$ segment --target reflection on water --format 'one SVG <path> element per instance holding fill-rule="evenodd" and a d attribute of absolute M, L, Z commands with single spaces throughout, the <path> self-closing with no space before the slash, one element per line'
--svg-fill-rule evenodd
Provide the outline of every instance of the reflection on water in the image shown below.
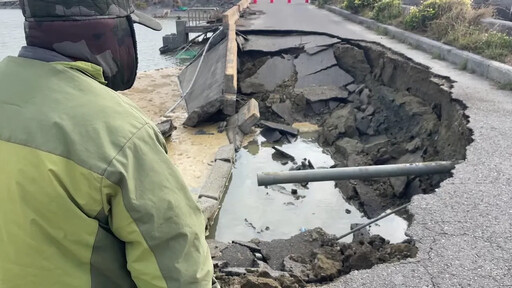
<path fill-rule="evenodd" d="M 163 31 L 154 31 L 139 25 L 135 25 L 139 57 L 139 71 L 144 71 L 168 67 L 173 67 L 177 65 L 176 59 L 170 56 L 164 55 L 160 55 L 159 49 L 162 45 L 162 36 L 170 33 L 174 33 L 176 29 L 174 19 L 159 19 L 163 27 Z M 19 50 L 25 43 L 23 28 L 23 17 L 20 9 L 0 9 L 0 17 L 1 21 L 0 30 L 0 60 L 8 56 L 14 56 L 18 54 Z"/>
<path fill-rule="evenodd" d="M 350 230 L 350 224 L 368 222 L 367 218 L 344 200 L 339 190 L 334 187 L 334 182 L 321 182 L 309 183 L 307 188 L 294 184 L 275 185 L 267 188 L 263 187 L 257 187 L 256 174 L 260 172 L 289 170 L 294 164 L 279 157 L 262 138 L 258 138 L 238 153 L 231 183 L 222 205 L 217 224 L 212 230 L 213 237 L 219 241 L 247 240 L 258 238 L 265 240 L 288 238 L 300 232 L 300 230 L 321 227 L 329 233 L 340 235 Z M 311 160 L 316 168 L 326 168 L 335 163 L 314 140 L 300 138 L 297 142 L 290 144 L 284 144 L 281 148 L 296 157 L 299 162 L 303 157 Z M 404 234 L 407 227 L 407 221 L 395 215 L 393 215 L 371 226 L 370 230 L 371 234 L 379 234 L 393 242 L 400 242 L 406 238 Z M 292 189 L 297 189 L 298 195 L 292 195 Z M 349 235 L 344 241 L 352 241 Z"/>

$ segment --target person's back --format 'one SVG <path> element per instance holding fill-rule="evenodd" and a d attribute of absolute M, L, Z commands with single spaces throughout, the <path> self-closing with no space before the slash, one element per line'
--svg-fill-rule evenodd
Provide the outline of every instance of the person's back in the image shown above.
<path fill-rule="evenodd" d="M 165 142 L 156 129 L 131 102 L 105 86 L 101 68 L 94 64 L 77 61 L 42 61 L 20 57 L 9 57 L 0 62 L 0 222 L 0 287 L 113 287 L 211 287 L 212 267 L 208 249 L 204 239 L 204 220 L 178 173 L 167 157 Z"/>

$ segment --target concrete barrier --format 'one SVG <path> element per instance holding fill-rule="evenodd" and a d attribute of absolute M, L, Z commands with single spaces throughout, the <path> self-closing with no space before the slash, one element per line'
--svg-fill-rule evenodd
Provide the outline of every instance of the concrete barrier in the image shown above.
<path fill-rule="evenodd" d="M 213 222 L 221 207 L 220 203 L 224 194 L 228 188 L 234 163 L 235 148 L 232 144 L 221 147 L 217 152 L 213 166 L 199 193 L 197 203 L 201 209 L 205 218 L 207 229 Z M 248 8 L 249 4 L 249 0 L 242 0 L 237 4 L 223 14 L 223 28 L 227 34 L 226 62 L 224 80 L 224 97 L 223 112 L 228 115 L 236 115 L 237 72 L 237 54 L 238 48 L 236 38 L 236 23 L 244 9 Z"/>
<path fill-rule="evenodd" d="M 332 6 L 326 6 L 326 10 L 349 20 L 373 30 L 378 30 L 400 41 L 410 45 L 416 49 L 420 50 L 433 55 L 437 55 L 442 59 L 456 65 L 460 68 L 476 74 L 499 83 L 508 83 L 512 82 L 512 67 L 499 62 L 490 60 L 475 54 L 452 47 L 428 38 L 387 25 L 382 24 L 370 19 L 365 18 L 351 13 L 351 12 Z"/>
<path fill-rule="evenodd" d="M 244 9 L 249 8 L 249 0 L 241 0 L 239 3 L 227 11 L 223 15 L 223 26 L 227 33 L 228 42 L 227 46 L 226 65 L 225 72 L 224 93 L 232 95 L 236 95 L 237 91 L 237 52 L 238 50 L 236 38 L 236 23 Z M 224 107 L 224 114 L 233 115 L 235 111 L 234 103 L 231 98 L 227 97 L 225 103 L 230 107 Z"/>
<path fill-rule="evenodd" d="M 213 166 L 212 167 L 208 176 L 200 190 L 197 202 L 205 218 L 207 228 L 213 223 L 217 214 L 220 209 L 221 205 L 220 205 L 222 198 L 228 187 L 231 179 L 232 170 L 234 163 L 235 152 L 234 145 L 230 144 L 225 146 L 220 147 L 216 154 Z"/>

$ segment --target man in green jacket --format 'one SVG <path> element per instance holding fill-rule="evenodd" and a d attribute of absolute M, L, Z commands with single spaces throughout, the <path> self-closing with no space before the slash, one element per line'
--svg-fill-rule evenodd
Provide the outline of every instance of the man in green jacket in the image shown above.
<path fill-rule="evenodd" d="M 176 169 L 166 155 L 166 143 L 154 126 L 130 101 L 113 91 L 128 89 L 134 82 L 137 69 L 137 56 L 133 22 L 158 30 L 162 28 L 154 19 L 133 10 L 133 0 L 53 0 L 20 0 L 24 16 L 27 46 L 22 48 L 18 57 L 7 57 L 0 64 L 0 287 L 5 288 L 86 288 L 101 288 L 212 287 L 212 265 L 204 233 L 204 219 Z"/>

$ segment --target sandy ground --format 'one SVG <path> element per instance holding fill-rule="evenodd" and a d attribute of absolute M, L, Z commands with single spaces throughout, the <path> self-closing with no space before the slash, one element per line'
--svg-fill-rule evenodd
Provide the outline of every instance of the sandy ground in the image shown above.
<path fill-rule="evenodd" d="M 179 169 L 186 183 L 192 192 L 196 192 L 202 185 L 208 174 L 216 153 L 219 147 L 229 144 L 225 133 L 218 133 L 216 124 L 206 125 L 194 128 L 189 128 L 182 125 L 187 116 L 186 110 L 184 101 L 169 115 L 177 129 L 167 141 L 169 156 L 172 161 Z M 167 110 L 179 100 L 181 96 L 177 78 L 178 75 L 181 70 L 178 68 L 169 68 L 139 73 L 137 79 L 133 88 L 122 93 L 140 107 L 152 121 L 156 123 L 160 121 Z"/>

